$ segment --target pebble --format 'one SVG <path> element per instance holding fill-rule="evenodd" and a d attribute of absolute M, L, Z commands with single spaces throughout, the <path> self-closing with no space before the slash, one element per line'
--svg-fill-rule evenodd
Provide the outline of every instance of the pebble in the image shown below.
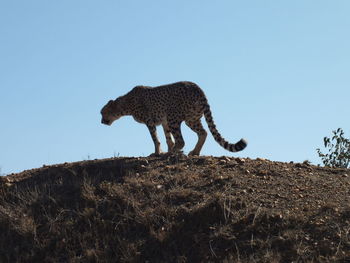
<path fill-rule="evenodd" d="M 227 161 L 223 159 L 219 161 L 219 165 L 220 163 L 222 165 L 227 163 Z"/>
<path fill-rule="evenodd" d="M 238 163 L 242 164 L 246 162 L 246 160 L 242 158 L 238 158 L 236 159 Z"/>
<path fill-rule="evenodd" d="M 228 162 L 232 160 L 230 158 L 226 156 L 222 156 L 221 158 L 220 156 L 220 160 L 227 161 Z"/>

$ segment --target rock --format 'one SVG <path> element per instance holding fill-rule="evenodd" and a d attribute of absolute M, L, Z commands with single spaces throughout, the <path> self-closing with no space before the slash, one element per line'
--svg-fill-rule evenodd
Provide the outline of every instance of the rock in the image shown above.
<path fill-rule="evenodd" d="M 226 164 L 227 162 L 228 161 L 221 159 L 223 160 L 219 160 L 219 164 L 222 165 Z"/>
<path fill-rule="evenodd" d="M 239 164 L 243 164 L 247 161 L 245 159 L 241 158 L 236 158 L 236 160 Z"/>
<path fill-rule="evenodd" d="M 311 162 L 308 160 L 304 160 L 303 163 L 304 165 L 309 166 L 311 165 Z"/>
<path fill-rule="evenodd" d="M 230 158 L 226 156 L 221 156 L 223 157 L 219 157 L 221 158 L 219 159 L 227 162 L 228 162 L 232 160 Z"/>

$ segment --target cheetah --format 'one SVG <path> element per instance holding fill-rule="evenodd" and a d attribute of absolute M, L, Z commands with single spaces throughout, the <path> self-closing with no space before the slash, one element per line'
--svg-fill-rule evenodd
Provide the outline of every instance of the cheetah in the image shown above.
<path fill-rule="evenodd" d="M 155 151 L 153 155 L 161 155 L 161 150 L 160 143 L 157 135 L 156 126 L 162 125 L 164 131 L 169 153 L 176 153 L 181 151 L 185 144 L 181 131 L 181 124 L 184 120 L 186 125 L 198 135 L 198 140 L 194 148 L 188 155 L 199 155 L 207 136 L 207 131 L 202 127 L 201 118 L 203 115 L 214 138 L 222 147 L 231 152 L 235 152 L 243 150 L 247 145 L 246 140 L 242 139 L 234 144 L 227 142 L 219 133 L 213 120 L 211 111 L 206 96 L 200 87 L 196 84 L 192 82 L 183 81 L 171 84 L 154 87 L 142 86 L 137 86 L 125 95 L 117 98 L 116 100 L 110 100 L 101 110 L 102 117 L 101 124 L 110 125 L 116 120 L 123 116 L 131 115 L 136 121 L 146 125 L 150 133 L 155 147 Z M 174 143 L 172 137 L 176 140 Z"/>

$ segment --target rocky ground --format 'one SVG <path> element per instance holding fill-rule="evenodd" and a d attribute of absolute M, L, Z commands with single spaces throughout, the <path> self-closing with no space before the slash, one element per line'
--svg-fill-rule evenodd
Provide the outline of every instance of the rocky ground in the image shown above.
<path fill-rule="evenodd" d="M 350 262 L 350 171 L 346 169 L 323 168 L 304 163 L 283 163 L 260 159 L 255 160 L 225 157 L 189 157 L 180 155 L 142 158 L 118 158 L 70 163 L 44 167 L 0 178 L 0 262 Z"/>

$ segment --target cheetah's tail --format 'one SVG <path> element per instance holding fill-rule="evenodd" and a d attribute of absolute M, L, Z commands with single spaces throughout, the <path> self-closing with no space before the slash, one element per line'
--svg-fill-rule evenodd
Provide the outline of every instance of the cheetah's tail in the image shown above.
<path fill-rule="evenodd" d="M 234 144 L 232 144 L 226 141 L 221 135 L 216 128 L 216 126 L 213 120 L 212 115 L 209 104 L 207 102 L 205 105 L 204 111 L 204 115 L 210 131 L 212 134 L 216 142 L 222 146 L 222 147 L 231 152 L 237 152 L 242 150 L 247 146 L 247 142 L 245 139 L 241 139 L 241 140 Z"/>

